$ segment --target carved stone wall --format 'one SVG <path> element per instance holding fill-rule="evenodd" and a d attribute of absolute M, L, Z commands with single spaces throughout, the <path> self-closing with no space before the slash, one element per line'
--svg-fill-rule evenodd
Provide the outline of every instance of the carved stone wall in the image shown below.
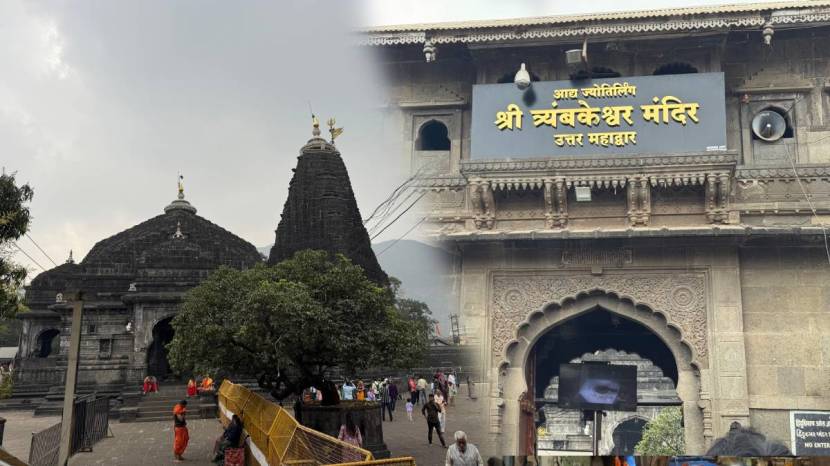
<path fill-rule="evenodd" d="M 627 273 L 623 275 L 608 274 L 583 276 L 507 274 L 493 276 L 491 317 L 492 321 L 491 349 L 494 362 L 501 359 L 505 346 L 515 335 L 517 327 L 532 312 L 538 310 L 551 303 L 560 302 L 569 297 L 593 290 L 602 290 L 632 300 L 634 304 L 642 304 L 665 317 L 668 324 L 680 330 L 683 340 L 692 350 L 694 363 L 700 368 L 708 368 L 708 360 L 705 275 L 701 273 Z"/>

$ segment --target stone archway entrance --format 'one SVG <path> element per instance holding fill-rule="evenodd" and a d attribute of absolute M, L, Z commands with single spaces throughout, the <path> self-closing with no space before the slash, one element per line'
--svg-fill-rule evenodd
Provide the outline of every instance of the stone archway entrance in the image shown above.
<path fill-rule="evenodd" d="M 643 431 L 647 421 L 641 418 L 631 418 L 619 424 L 613 431 L 612 438 L 614 446 L 612 450 L 612 454 L 617 455 L 626 455 L 634 452 L 634 448 L 638 442 L 642 439 Z"/>
<path fill-rule="evenodd" d="M 571 320 L 599 309 L 613 317 L 626 319 L 642 327 L 666 348 L 666 352 L 674 362 L 677 395 L 682 406 L 687 454 L 702 454 L 704 449 L 703 430 L 703 415 L 700 405 L 700 375 L 694 359 L 701 356 L 688 342 L 687 336 L 667 321 L 665 316 L 646 306 L 604 291 L 597 290 L 557 302 L 545 304 L 538 308 L 525 311 L 525 319 L 516 325 L 511 338 L 504 341 L 501 353 L 494 361 L 496 388 L 491 394 L 491 418 L 501 427 L 498 441 L 505 452 L 515 454 L 526 454 L 528 445 L 522 443 L 522 435 L 525 431 L 527 397 L 535 393 L 535 387 L 527 383 L 534 378 L 528 374 L 528 366 L 535 363 L 534 346 L 551 330 Z M 512 290 L 508 290 L 497 305 L 512 301 L 522 302 L 511 297 Z"/>
<path fill-rule="evenodd" d="M 60 331 L 56 329 L 47 329 L 40 333 L 37 337 L 36 343 L 35 356 L 39 358 L 45 358 L 51 355 L 58 355 L 60 351 Z"/>
<path fill-rule="evenodd" d="M 172 341 L 174 335 L 174 331 L 171 322 L 173 317 L 168 317 L 155 324 L 152 331 L 152 343 L 149 345 L 147 353 L 147 370 L 148 374 L 163 380 L 171 375 L 171 369 L 167 357 L 167 350 L 166 345 Z"/>
<path fill-rule="evenodd" d="M 597 307 L 552 327 L 536 341 L 527 365 L 528 387 L 534 389 L 531 395 L 536 407 L 544 411 L 546 420 L 543 431 L 539 432 L 535 441 L 536 450 L 542 453 L 556 454 L 563 451 L 583 451 L 590 450 L 594 421 L 584 418 L 581 410 L 561 408 L 558 398 L 561 365 L 566 363 L 623 365 L 636 367 L 638 405 L 636 411 L 606 411 L 601 425 L 600 454 L 635 455 L 634 447 L 640 438 L 642 427 L 633 429 L 635 423 L 645 424 L 646 420 L 656 417 L 663 408 L 680 404 L 675 388 L 678 381 L 678 367 L 672 352 L 657 335 L 644 326 L 630 319 Z"/>

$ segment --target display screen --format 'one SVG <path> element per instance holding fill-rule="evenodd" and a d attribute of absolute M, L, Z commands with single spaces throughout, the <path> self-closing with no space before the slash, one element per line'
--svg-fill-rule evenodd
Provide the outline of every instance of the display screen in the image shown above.
<path fill-rule="evenodd" d="M 637 403 L 637 367 L 633 365 L 612 365 L 604 363 L 584 363 L 580 364 L 564 364 L 560 365 L 558 392 L 558 404 L 560 408 L 569 409 L 619 411 L 635 411 Z"/>

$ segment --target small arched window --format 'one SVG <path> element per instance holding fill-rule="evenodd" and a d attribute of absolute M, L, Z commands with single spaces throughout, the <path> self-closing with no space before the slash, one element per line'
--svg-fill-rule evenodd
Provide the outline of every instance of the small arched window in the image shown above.
<path fill-rule="evenodd" d="M 439 121 L 432 120 L 421 126 L 416 141 L 416 150 L 423 151 L 450 151 L 450 140 L 448 136 L 448 130 L 445 124 Z"/>
<path fill-rule="evenodd" d="M 665 64 L 660 66 L 654 70 L 653 75 L 664 75 L 685 74 L 689 74 L 698 73 L 698 69 L 691 65 L 687 63 L 677 62 Z"/>

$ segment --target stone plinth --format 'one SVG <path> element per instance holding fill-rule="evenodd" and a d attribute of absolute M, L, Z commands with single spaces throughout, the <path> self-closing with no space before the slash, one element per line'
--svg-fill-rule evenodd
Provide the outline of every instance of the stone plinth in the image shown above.
<path fill-rule="evenodd" d="M 300 423 L 305 426 L 337 438 L 341 426 L 344 422 L 347 413 L 351 412 L 355 423 L 360 429 L 363 440 L 363 448 L 370 451 L 377 459 L 390 457 L 390 453 L 383 439 L 383 434 L 380 403 L 367 401 L 345 401 L 335 406 L 321 406 L 315 403 L 303 405 Z"/>

